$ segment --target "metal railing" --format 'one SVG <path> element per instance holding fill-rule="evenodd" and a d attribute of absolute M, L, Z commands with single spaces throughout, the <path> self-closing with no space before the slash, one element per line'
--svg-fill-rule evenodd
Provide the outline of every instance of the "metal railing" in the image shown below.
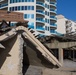
<path fill-rule="evenodd" d="M 44 15 L 45 13 L 44 14 L 43 10 L 37 10 L 35 11 Z"/>
<path fill-rule="evenodd" d="M 36 21 L 45 22 L 43 19 L 44 18 L 36 18 Z"/>
<path fill-rule="evenodd" d="M 36 4 L 38 4 L 42 6 L 45 6 L 43 2 L 38 2 L 37 0 Z"/>

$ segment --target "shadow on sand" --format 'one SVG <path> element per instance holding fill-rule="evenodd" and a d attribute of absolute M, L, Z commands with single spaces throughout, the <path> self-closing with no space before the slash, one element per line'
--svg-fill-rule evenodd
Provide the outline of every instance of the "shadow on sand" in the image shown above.
<path fill-rule="evenodd" d="M 7 57 L 11 57 L 11 55 L 9 53 L 17 38 L 17 36 L 15 36 L 5 41 L 1 42 L 2 44 L 5 48 L 6 49 L 1 49 L 0 47 L 0 70 L 3 65 Z"/>
<path fill-rule="evenodd" d="M 44 67 L 51 68 L 58 67 L 56 66 L 55 66 L 43 57 L 41 53 L 37 50 L 35 45 L 30 41 L 27 39 L 26 39 L 23 37 L 25 44 L 26 42 L 26 47 L 23 48 L 23 75 L 25 75 L 26 72 L 30 64 L 31 65 Z"/>

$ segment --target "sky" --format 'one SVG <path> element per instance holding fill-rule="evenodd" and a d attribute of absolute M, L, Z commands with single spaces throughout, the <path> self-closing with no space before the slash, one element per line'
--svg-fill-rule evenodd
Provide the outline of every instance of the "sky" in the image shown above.
<path fill-rule="evenodd" d="M 76 21 L 76 0 L 57 0 L 57 13 L 58 15 L 61 14 L 65 16 L 66 18 L 71 20 Z"/>

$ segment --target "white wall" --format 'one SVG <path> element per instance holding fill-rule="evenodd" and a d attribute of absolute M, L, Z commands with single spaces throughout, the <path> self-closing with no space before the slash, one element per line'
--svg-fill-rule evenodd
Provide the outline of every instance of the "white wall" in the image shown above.
<path fill-rule="evenodd" d="M 57 26 L 57 27 L 56 31 L 62 34 L 65 34 L 66 33 L 66 29 L 65 22 L 67 19 L 63 17 L 61 18 L 57 18 L 57 24 L 56 22 Z"/>

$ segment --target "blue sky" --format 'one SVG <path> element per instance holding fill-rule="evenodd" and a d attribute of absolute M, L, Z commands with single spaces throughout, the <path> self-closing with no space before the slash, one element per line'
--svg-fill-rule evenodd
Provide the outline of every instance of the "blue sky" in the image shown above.
<path fill-rule="evenodd" d="M 71 20 L 72 20 L 76 21 L 76 0 L 57 0 L 57 14 L 61 14 L 65 16 L 67 18 Z"/>

